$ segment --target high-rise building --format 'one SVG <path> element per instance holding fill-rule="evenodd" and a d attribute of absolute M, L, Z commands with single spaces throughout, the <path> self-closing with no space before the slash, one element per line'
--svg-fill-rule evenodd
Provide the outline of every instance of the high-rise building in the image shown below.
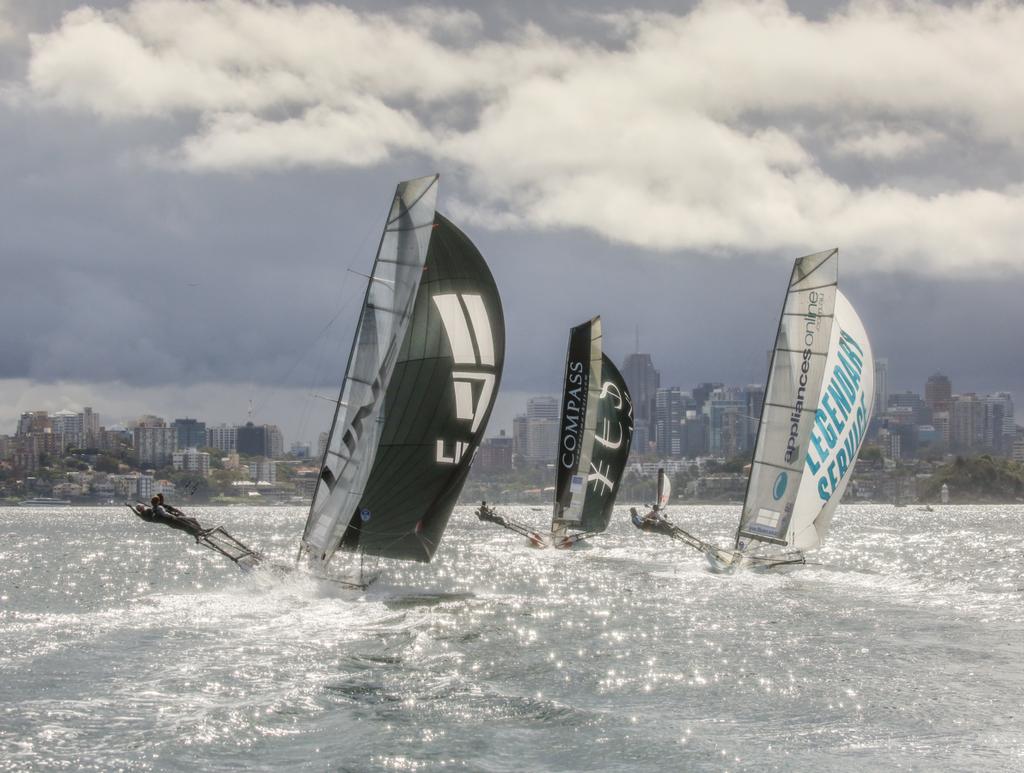
<path fill-rule="evenodd" d="M 276 470 L 277 462 L 263 458 L 248 463 L 248 468 L 250 479 L 254 482 L 264 482 L 276 484 Z"/>
<path fill-rule="evenodd" d="M 210 466 L 210 457 L 208 452 L 201 452 L 193 447 L 187 449 L 176 451 L 172 454 L 172 462 L 174 469 L 200 473 L 203 477 L 209 476 Z"/>
<path fill-rule="evenodd" d="M 655 435 L 654 418 L 656 392 L 660 385 L 660 374 L 654 366 L 650 354 L 636 352 L 625 357 L 622 373 L 631 397 L 634 413 L 634 426 L 631 454 L 646 454 Z"/>
<path fill-rule="evenodd" d="M 952 393 L 951 382 L 949 378 L 940 372 L 936 372 L 926 381 L 924 400 L 930 410 L 935 411 L 943 411 L 949 409 L 949 403 L 952 397 Z"/>
<path fill-rule="evenodd" d="M 682 458 L 682 424 L 686 415 L 686 404 L 683 391 L 678 387 L 657 388 L 655 395 L 655 407 L 653 419 L 656 431 L 656 446 L 658 455 L 664 458 Z"/>
<path fill-rule="evenodd" d="M 874 362 L 874 382 L 875 386 L 874 403 L 874 415 L 879 416 L 885 412 L 889 404 L 888 365 L 889 363 L 887 358 L 877 358 Z"/>
<path fill-rule="evenodd" d="M 83 441 L 84 447 L 89 448 L 96 448 L 99 444 L 100 422 L 99 414 L 95 413 L 90 406 L 85 406 L 82 411 L 83 429 L 84 434 Z"/>
<path fill-rule="evenodd" d="M 513 419 L 513 452 L 520 456 L 526 457 L 528 453 L 528 419 L 526 415 L 516 415 Z"/>
<path fill-rule="evenodd" d="M 223 423 L 215 427 L 207 427 L 205 446 L 226 452 L 232 452 L 237 450 L 237 428 Z"/>
<path fill-rule="evenodd" d="M 133 431 L 134 447 L 138 456 L 139 464 L 143 466 L 162 467 L 171 463 L 173 453 L 177 448 L 177 430 L 172 427 L 167 427 L 162 419 L 160 421 L 165 426 L 148 426 L 157 422 L 147 422 L 147 426 L 138 426 Z"/>
<path fill-rule="evenodd" d="M 949 402 L 950 408 L 950 442 L 953 450 L 962 451 L 980 448 L 985 445 L 985 403 L 974 393 L 953 396 Z"/>
<path fill-rule="evenodd" d="M 52 425 L 47 411 L 32 411 L 22 413 L 19 420 L 16 432 L 16 436 L 52 431 Z"/>
<path fill-rule="evenodd" d="M 682 456 L 686 458 L 695 458 L 708 454 L 708 418 L 706 414 L 689 411 L 687 417 L 682 426 Z"/>
<path fill-rule="evenodd" d="M 321 432 L 318 437 L 317 454 L 316 459 L 319 461 L 323 459 L 326 453 L 329 436 L 329 432 Z"/>
<path fill-rule="evenodd" d="M 520 455 L 526 462 L 547 464 L 553 462 L 558 444 L 559 418 L 560 407 L 558 398 L 547 396 L 531 397 L 527 402 L 527 411 L 525 416 L 516 416 L 513 421 L 513 436 L 512 443 L 515 453 Z"/>
<path fill-rule="evenodd" d="M 481 469 L 491 471 L 502 471 L 511 470 L 513 465 L 513 452 L 514 442 L 512 437 L 506 436 L 505 431 L 501 430 L 499 436 L 485 439 L 480 446 L 474 464 L 479 465 Z"/>
<path fill-rule="evenodd" d="M 713 455 L 735 457 L 744 450 L 746 435 L 746 422 L 745 418 L 746 400 L 739 390 L 719 388 L 711 392 L 704 403 L 703 412 L 709 418 L 709 452 Z"/>
<path fill-rule="evenodd" d="M 1012 449 L 1016 434 L 1016 428 L 1012 396 L 1006 392 L 1000 392 L 982 397 L 985 408 L 984 431 L 984 446 L 994 452 L 1008 456 L 1012 455 Z"/>
<path fill-rule="evenodd" d="M 931 422 L 931 412 L 925 402 L 917 392 L 907 391 L 890 394 L 885 409 L 880 408 L 875 413 L 879 416 L 901 410 L 910 412 L 911 423 L 922 424 Z"/>
<path fill-rule="evenodd" d="M 177 442 L 178 448 L 186 449 L 189 448 L 198 448 L 206 445 L 206 423 L 190 418 L 180 418 L 173 421 L 171 426 L 174 427 L 177 433 Z"/>
<path fill-rule="evenodd" d="M 279 459 L 284 457 L 284 440 L 283 435 L 280 429 L 277 425 L 269 424 L 265 426 L 266 437 L 267 457 L 274 459 Z"/>
<path fill-rule="evenodd" d="M 559 423 L 557 419 L 537 418 L 527 418 L 526 453 L 522 455 L 529 462 L 546 464 L 554 462 L 558 448 L 559 436 Z"/>
<path fill-rule="evenodd" d="M 50 417 L 52 433 L 63 435 L 63 443 L 65 447 L 83 448 L 85 437 L 83 415 L 66 409 L 53 413 Z"/>
<path fill-rule="evenodd" d="M 547 396 L 528 398 L 527 405 L 527 418 L 534 419 L 552 419 L 557 421 L 559 418 L 560 407 L 558 398 Z"/>
<path fill-rule="evenodd" d="M 298 441 L 295 441 L 290 445 L 289 454 L 296 459 L 310 459 L 312 450 L 310 444 Z"/>
<path fill-rule="evenodd" d="M 709 395 L 715 390 L 724 388 L 724 384 L 715 382 L 704 382 L 696 386 L 692 391 L 692 395 L 694 402 L 694 410 L 698 413 L 703 412 L 704 406 Z"/>
<path fill-rule="evenodd" d="M 237 426 L 236 431 L 236 451 L 242 455 L 267 457 L 268 453 L 267 433 L 264 425 L 255 426 L 252 422 L 248 422 L 243 426 Z"/>

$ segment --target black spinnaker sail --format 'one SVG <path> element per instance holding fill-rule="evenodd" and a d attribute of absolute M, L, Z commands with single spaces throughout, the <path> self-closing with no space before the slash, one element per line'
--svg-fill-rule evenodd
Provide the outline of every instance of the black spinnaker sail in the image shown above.
<path fill-rule="evenodd" d="M 342 538 L 341 547 L 390 558 L 429 562 L 436 550 L 480 444 L 499 384 L 504 358 L 504 318 L 497 287 L 484 260 L 470 240 L 447 219 L 438 213 L 413 314 L 385 399 L 383 430 L 371 473 L 358 506 Z"/>
<path fill-rule="evenodd" d="M 324 565 L 337 548 L 384 557 L 427 562 L 433 557 L 482 439 L 500 381 L 504 358 L 504 319 L 498 290 L 486 263 L 471 241 L 447 219 L 433 211 L 432 202 L 429 222 L 411 206 L 403 228 L 407 233 L 428 226 L 425 256 L 417 270 L 417 286 L 403 335 L 397 341 L 381 399 L 373 392 L 375 409 L 362 422 L 376 425 L 372 446 L 362 447 L 363 475 L 351 477 L 359 484 L 314 499 L 303 542 L 309 552 Z M 333 442 L 333 436 L 344 431 L 334 426 L 324 464 L 332 463 L 332 448 L 357 460 L 346 442 Z M 319 518 L 332 523 L 327 543 L 309 543 Z M 326 488 L 329 480 L 323 475 L 319 487 Z"/>
<path fill-rule="evenodd" d="M 630 396 L 624 380 L 612 361 L 602 353 L 602 337 L 600 316 L 571 329 L 565 372 L 557 462 L 557 477 L 552 525 L 553 534 L 569 529 L 590 533 L 604 532 L 609 524 L 620 480 L 628 458 L 633 429 L 633 410 Z"/>

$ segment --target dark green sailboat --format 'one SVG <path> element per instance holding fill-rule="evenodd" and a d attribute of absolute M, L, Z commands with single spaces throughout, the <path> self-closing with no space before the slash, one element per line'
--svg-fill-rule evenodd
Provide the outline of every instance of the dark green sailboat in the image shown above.
<path fill-rule="evenodd" d="M 436 551 L 484 433 L 501 377 L 504 359 L 504 319 L 498 290 L 484 259 L 469 239 L 450 221 L 434 211 L 437 176 L 399 184 L 368 287 L 300 549 L 313 568 L 322 572 L 337 550 L 395 559 L 429 562 Z"/>
<path fill-rule="evenodd" d="M 569 548 L 581 540 L 605 531 L 609 524 L 621 477 L 627 463 L 633 430 L 633 411 L 631 399 L 624 380 L 614 364 L 602 351 L 601 317 L 596 317 L 570 330 L 562 399 L 556 462 L 557 476 L 550 534 L 542 534 L 522 524 L 500 515 L 484 504 L 477 512 L 479 518 L 524 535 L 534 547 Z"/>

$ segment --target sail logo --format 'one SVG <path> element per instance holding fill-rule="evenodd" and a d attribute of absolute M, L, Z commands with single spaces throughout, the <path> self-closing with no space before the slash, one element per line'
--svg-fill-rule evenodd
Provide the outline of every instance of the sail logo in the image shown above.
<path fill-rule="evenodd" d="M 869 418 L 866 392 L 861 386 L 864 363 L 864 349 L 847 331 L 840 329 L 837 361 L 829 382 L 822 394 L 812 430 L 805 465 L 812 475 L 818 476 L 817 491 L 822 502 L 827 502 L 854 464 L 867 428 Z"/>
<path fill-rule="evenodd" d="M 590 459 L 590 469 L 588 473 L 588 483 L 593 484 L 593 491 L 601 496 L 614 492 L 618 478 L 610 463 L 596 457 L 601 453 L 617 451 L 625 442 L 628 446 L 631 439 L 633 426 L 633 406 L 629 397 L 614 381 L 603 381 L 598 398 L 603 403 L 610 403 L 615 413 L 615 421 L 606 416 L 599 422 L 599 426 L 594 438 L 596 444 L 594 456 Z M 625 428 L 620 419 L 623 415 L 626 420 Z"/>
<path fill-rule="evenodd" d="M 470 433 L 477 432 L 490 406 L 496 381 L 495 367 L 496 363 L 494 340 L 488 313 L 481 294 L 472 293 L 444 293 L 432 296 L 432 300 L 441 317 L 456 368 L 452 373 L 456 419 L 470 422 Z M 458 464 L 472 446 L 472 442 L 437 440 L 435 458 L 438 463 Z M 479 397 L 474 401 L 474 387 L 479 387 Z"/>
<path fill-rule="evenodd" d="M 784 496 L 788 483 L 788 476 L 787 472 L 783 471 L 777 475 L 773 488 L 773 499 L 778 500 Z"/>
<path fill-rule="evenodd" d="M 811 291 L 808 296 L 808 308 L 803 317 L 804 336 L 796 398 L 790 418 L 790 427 L 784 457 L 787 462 L 793 462 L 797 457 L 800 426 L 809 376 L 810 364 L 815 336 L 819 328 L 822 311 L 820 305 L 822 298 L 817 292 Z"/>

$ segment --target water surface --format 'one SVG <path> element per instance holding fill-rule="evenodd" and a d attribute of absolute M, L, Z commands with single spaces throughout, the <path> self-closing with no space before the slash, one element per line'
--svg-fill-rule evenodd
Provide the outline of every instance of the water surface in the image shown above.
<path fill-rule="evenodd" d="M 714 575 L 686 548 L 633 529 L 620 507 L 609 533 L 585 550 L 536 552 L 511 533 L 475 521 L 470 508 L 458 508 L 435 560 L 428 565 L 381 562 L 382 578 L 363 595 L 299 575 L 240 574 L 231 564 L 163 526 L 142 523 L 120 508 L 0 508 L 0 768 L 204 770 L 677 770 L 1024 770 L 1024 507 L 943 507 L 930 514 L 911 507 L 843 506 L 817 564 L 782 575 Z M 220 524 L 284 564 L 293 559 L 304 508 L 195 509 L 201 521 Z M 735 507 L 675 507 L 670 517 L 725 545 L 738 517 Z M 525 507 L 502 512 L 541 525 L 546 513 Z"/>

